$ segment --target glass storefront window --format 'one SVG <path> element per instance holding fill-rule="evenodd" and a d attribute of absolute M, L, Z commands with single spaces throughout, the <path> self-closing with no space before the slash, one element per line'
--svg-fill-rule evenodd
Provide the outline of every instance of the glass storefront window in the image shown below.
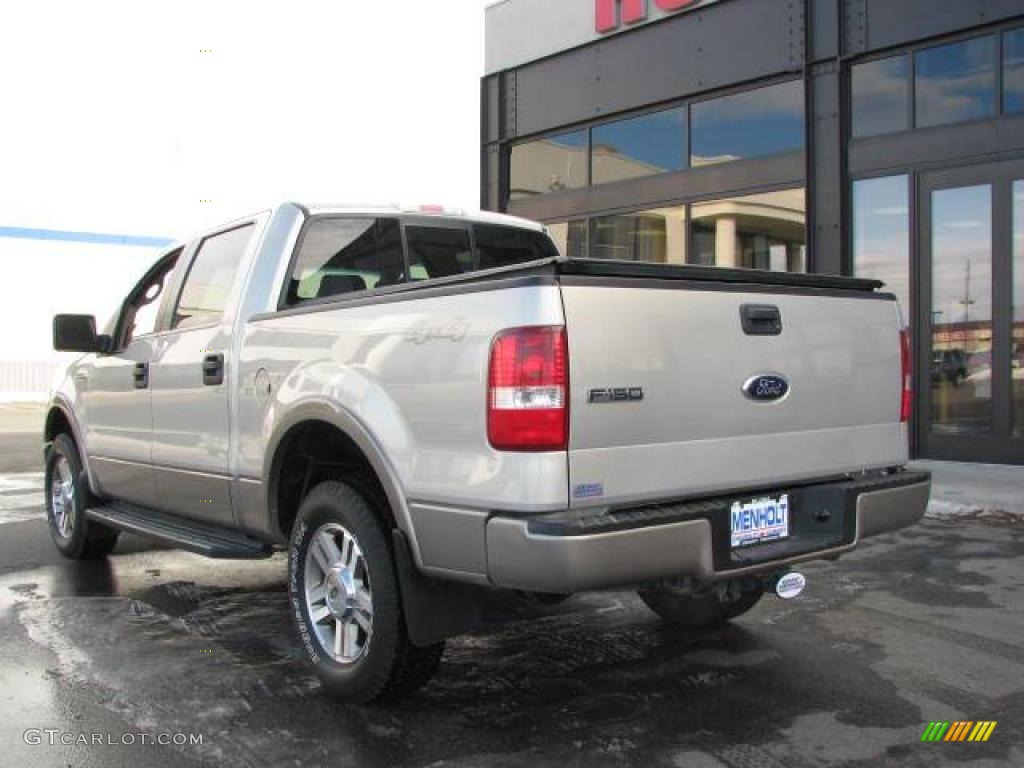
<path fill-rule="evenodd" d="M 802 81 L 793 81 L 694 104 L 691 108 L 691 165 L 696 167 L 754 157 L 798 150 L 804 147 L 804 87 Z"/>
<path fill-rule="evenodd" d="M 909 179 L 906 175 L 855 181 L 853 187 L 853 262 L 855 276 L 882 280 L 886 285 L 886 290 L 898 296 L 906 323 L 911 324 L 910 287 L 910 224 Z"/>
<path fill-rule="evenodd" d="M 1003 97 L 1004 113 L 1017 113 L 1024 112 L 1024 27 L 1007 32 L 1004 36 L 1003 45 Z"/>
<path fill-rule="evenodd" d="M 551 237 L 561 254 L 569 258 L 586 258 L 588 254 L 588 222 L 584 219 L 578 219 L 569 221 L 550 223 L 547 226 Z"/>
<path fill-rule="evenodd" d="M 1024 180 L 1016 180 L 1013 185 L 1013 279 L 1012 333 L 1011 340 L 1011 365 L 1014 424 L 1013 432 L 1015 437 L 1024 437 Z"/>
<path fill-rule="evenodd" d="M 588 141 L 588 130 L 581 130 L 547 137 L 527 143 L 513 146 L 511 150 L 509 199 L 514 200 L 562 190 L 580 188 L 587 185 Z"/>
<path fill-rule="evenodd" d="M 918 51 L 915 55 L 916 80 L 915 85 L 916 123 L 919 128 L 993 116 L 997 111 L 996 92 L 996 39 L 993 35 Z"/>
<path fill-rule="evenodd" d="M 693 224 L 693 252 L 689 263 L 711 266 L 749 268 L 775 271 L 806 272 L 806 197 L 804 188 L 799 188 L 695 204 L 691 209 Z"/>
<path fill-rule="evenodd" d="M 686 243 L 686 206 L 678 206 L 595 218 L 593 252 L 595 258 L 680 264 L 685 263 Z"/>
<path fill-rule="evenodd" d="M 939 190 L 932 193 L 932 338 L 931 355 L 932 431 L 938 434 L 991 434 L 992 425 L 992 186 L 986 185 Z"/>
<path fill-rule="evenodd" d="M 597 126 L 592 129 L 592 183 L 598 184 L 681 170 L 685 168 L 686 120 L 686 108 L 677 108 Z"/>
<path fill-rule="evenodd" d="M 901 55 L 853 66 L 851 73 L 852 133 L 855 138 L 879 135 L 910 129 L 910 55 Z"/>

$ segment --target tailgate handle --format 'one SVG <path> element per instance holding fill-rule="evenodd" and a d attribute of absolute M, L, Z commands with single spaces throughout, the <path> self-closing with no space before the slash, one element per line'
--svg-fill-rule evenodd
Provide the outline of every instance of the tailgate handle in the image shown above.
<path fill-rule="evenodd" d="M 751 304 L 743 304 L 740 308 L 740 312 L 742 327 L 745 334 L 755 336 L 781 335 L 782 330 L 782 322 L 780 310 L 775 305 Z"/>

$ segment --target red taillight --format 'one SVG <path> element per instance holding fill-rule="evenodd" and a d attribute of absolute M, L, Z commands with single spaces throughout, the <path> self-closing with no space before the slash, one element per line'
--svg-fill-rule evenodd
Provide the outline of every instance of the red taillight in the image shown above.
<path fill-rule="evenodd" d="M 516 328 L 499 333 L 493 341 L 490 355 L 487 400 L 487 425 L 490 444 L 498 450 L 517 451 L 566 450 L 568 441 L 568 360 L 566 332 L 564 326 Z"/>
<path fill-rule="evenodd" d="M 900 421 L 904 423 L 909 422 L 911 414 L 912 400 L 912 377 L 909 329 L 902 329 L 900 335 L 901 383 Z"/>

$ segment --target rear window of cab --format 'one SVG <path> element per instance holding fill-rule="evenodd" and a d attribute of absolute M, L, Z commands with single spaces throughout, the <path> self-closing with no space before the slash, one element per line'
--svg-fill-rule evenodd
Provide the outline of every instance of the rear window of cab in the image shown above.
<path fill-rule="evenodd" d="M 294 256 L 282 305 L 286 307 L 347 294 L 364 292 L 405 283 L 448 277 L 475 271 L 508 266 L 558 256 L 557 250 L 546 233 L 517 227 L 446 220 L 419 220 L 403 223 L 398 217 L 322 216 L 311 219 L 305 226 Z"/>

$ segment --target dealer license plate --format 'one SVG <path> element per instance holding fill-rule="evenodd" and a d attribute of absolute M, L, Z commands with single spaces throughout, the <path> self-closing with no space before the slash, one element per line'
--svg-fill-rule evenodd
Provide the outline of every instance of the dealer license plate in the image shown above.
<path fill-rule="evenodd" d="M 764 497 L 742 502 L 738 501 L 733 503 L 730 514 L 731 528 L 731 548 L 738 548 L 789 537 L 789 498 L 787 493 L 777 498 Z"/>

